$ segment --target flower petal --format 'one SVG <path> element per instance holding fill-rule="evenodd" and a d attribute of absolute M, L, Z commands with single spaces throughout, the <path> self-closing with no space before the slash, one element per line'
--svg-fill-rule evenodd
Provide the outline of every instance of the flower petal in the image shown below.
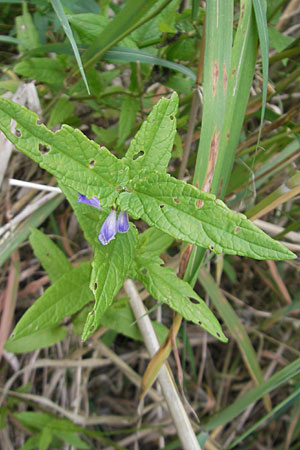
<path fill-rule="evenodd" d="M 119 214 L 117 221 L 117 231 L 121 233 L 125 233 L 129 230 L 129 226 L 128 213 L 125 211 L 121 211 Z"/>
<path fill-rule="evenodd" d="M 79 196 L 77 200 L 77 203 L 84 203 L 88 205 L 92 206 L 100 210 L 101 210 L 101 208 L 99 200 L 97 197 L 98 196 L 94 196 L 90 199 L 86 199 L 88 198 L 84 195 L 82 194 L 79 194 Z"/>
<path fill-rule="evenodd" d="M 99 240 L 102 245 L 107 245 L 110 241 L 114 239 L 117 232 L 117 225 L 116 212 L 115 210 L 111 210 L 109 215 L 106 219 L 101 228 L 98 237 Z"/>

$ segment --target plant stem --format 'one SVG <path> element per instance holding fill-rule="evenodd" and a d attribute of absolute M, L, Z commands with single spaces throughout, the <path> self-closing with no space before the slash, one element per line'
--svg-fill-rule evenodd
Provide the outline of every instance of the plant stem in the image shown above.
<path fill-rule="evenodd" d="M 180 440 L 181 440 L 183 450 L 201 450 L 200 446 L 185 410 L 181 401 L 171 373 L 167 366 L 164 364 L 159 372 L 158 379 L 161 386 L 163 395 L 166 401 Z M 147 349 L 152 358 L 159 348 L 159 344 L 150 319 L 136 288 L 132 280 L 128 279 L 124 283 L 124 287 L 126 292 L 130 298 L 130 305 L 135 316 Z"/>

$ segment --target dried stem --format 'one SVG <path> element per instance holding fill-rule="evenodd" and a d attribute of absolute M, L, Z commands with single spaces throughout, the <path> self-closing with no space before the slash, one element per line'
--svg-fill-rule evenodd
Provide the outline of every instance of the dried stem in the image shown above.
<path fill-rule="evenodd" d="M 185 410 L 179 396 L 170 371 L 165 364 L 163 365 L 158 375 L 158 379 L 162 389 L 162 392 L 167 404 L 183 448 L 185 450 L 201 450 L 200 446 Z M 146 312 L 146 310 L 135 286 L 132 280 L 127 279 L 124 284 L 125 289 L 130 298 L 130 305 L 137 320 L 138 325 L 144 340 L 147 350 L 152 358 L 159 348 L 159 344 L 150 319 Z"/>

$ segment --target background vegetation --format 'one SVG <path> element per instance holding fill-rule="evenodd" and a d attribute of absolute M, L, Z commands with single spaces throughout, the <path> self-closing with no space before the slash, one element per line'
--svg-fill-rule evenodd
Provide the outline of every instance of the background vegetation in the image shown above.
<path fill-rule="evenodd" d="M 179 96 L 176 137 L 168 172 L 222 198 L 231 209 L 243 213 L 265 231 L 296 253 L 300 251 L 299 214 L 300 175 L 297 169 L 299 158 L 299 49 L 300 2 L 296 0 L 189 1 L 169 0 L 151 1 L 35 0 L 0 2 L 1 94 L 38 113 L 42 122 L 55 131 L 64 123 L 79 129 L 120 158 L 124 156 L 131 140 L 157 101 L 175 90 Z M 145 398 L 142 417 L 138 413 L 141 380 L 148 364 L 148 355 L 128 304 L 128 292 L 122 289 L 100 328 L 84 344 L 80 337 L 88 309 L 66 318 L 62 326 L 13 346 L 5 341 L 23 313 L 70 264 L 74 266 L 91 259 L 92 250 L 85 241 L 72 209 L 63 196 L 53 192 L 44 194 L 32 188 L 9 186 L 8 179 L 15 179 L 53 186 L 56 180 L 19 152 L 1 135 L 0 159 L 1 207 L 0 249 L 2 314 L 0 335 L 1 363 L 1 442 L 4 449 L 109 448 L 176 449 L 182 446 L 159 389 L 151 389 Z M 212 449 L 298 449 L 300 437 L 300 348 L 299 323 L 300 295 L 298 261 L 258 261 L 238 256 L 214 256 L 205 251 L 153 233 L 152 239 L 165 262 L 189 282 L 217 315 L 229 340 L 227 344 L 219 341 L 192 323 L 183 321 L 178 334 L 177 349 L 168 359 L 201 448 Z M 135 283 L 162 340 L 173 321 L 172 310 L 155 302 L 145 289 Z M 59 249 L 65 255 L 64 266 L 57 265 Z M 140 220 L 134 222 L 141 233 L 148 226 Z M 52 247 L 46 234 L 58 245 Z M 44 233 L 31 230 L 41 227 Z"/>

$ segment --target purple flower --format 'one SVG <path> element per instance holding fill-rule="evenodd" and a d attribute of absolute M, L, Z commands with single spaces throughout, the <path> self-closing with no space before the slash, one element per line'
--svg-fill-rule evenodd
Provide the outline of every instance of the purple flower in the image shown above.
<path fill-rule="evenodd" d="M 88 198 L 84 195 L 82 194 L 79 194 L 79 196 L 77 200 L 77 203 L 84 203 L 88 205 L 92 206 L 100 210 L 101 210 L 101 208 L 99 200 L 97 197 L 98 196 L 94 196 L 90 199 L 86 199 Z"/>
<path fill-rule="evenodd" d="M 107 245 L 110 241 L 114 239 L 117 232 L 117 221 L 116 210 L 112 209 L 109 215 L 104 222 L 100 230 L 98 237 L 99 240 L 102 245 Z"/>
<path fill-rule="evenodd" d="M 125 233 L 129 230 L 129 226 L 128 213 L 125 211 L 121 211 L 119 214 L 117 221 L 117 231 L 121 233 Z"/>
<path fill-rule="evenodd" d="M 120 211 L 118 218 L 116 210 L 112 209 L 110 213 L 104 222 L 100 230 L 98 237 L 99 240 L 102 245 L 107 245 L 110 241 L 115 239 L 116 232 L 125 233 L 129 230 L 129 226 L 128 213 L 124 211 Z M 84 195 L 80 193 L 76 203 L 83 203 L 101 210 L 100 202 L 96 195 L 89 199 Z"/>

